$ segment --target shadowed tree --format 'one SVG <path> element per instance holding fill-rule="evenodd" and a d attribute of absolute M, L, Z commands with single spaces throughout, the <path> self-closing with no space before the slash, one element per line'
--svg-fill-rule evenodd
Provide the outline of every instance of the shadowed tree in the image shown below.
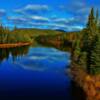
<path fill-rule="evenodd" d="M 100 36 L 98 35 L 96 35 L 93 42 L 93 47 L 91 51 L 91 62 L 90 66 L 91 70 L 90 69 L 91 74 L 96 74 L 100 73 Z"/>
<path fill-rule="evenodd" d="M 98 22 L 98 16 L 99 18 L 98 14 L 98 10 L 97 9 L 96 16 L 95 18 L 94 13 L 94 9 L 92 8 L 89 15 L 88 20 L 87 26 L 85 30 L 84 28 L 83 34 L 83 38 L 82 39 L 83 45 L 81 50 L 83 54 L 84 53 L 85 53 L 85 57 L 82 58 L 86 58 L 86 64 L 85 62 L 86 65 L 84 66 L 87 66 L 87 72 L 90 73 L 91 71 L 91 65 L 92 61 L 91 57 L 92 53 L 92 49 L 94 48 L 94 44 L 93 41 L 94 43 L 94 38 L 98 33 L 98 24 L 97 26 Z"/>
<path fill-rule="evenodd" d="M 97 8 L 96 15 L 96 24 L 98 27 L 99 17 L 99 12 Z"/>

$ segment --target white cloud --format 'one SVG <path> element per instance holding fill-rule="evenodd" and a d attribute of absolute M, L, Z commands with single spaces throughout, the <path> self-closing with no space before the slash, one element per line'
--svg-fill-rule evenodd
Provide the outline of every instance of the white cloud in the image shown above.
<path fill-rule="evenodd" d="M 30 23 L 33 25 L 40 26 L 38 25 L 45 26 L 51 26 L 62 27 L 66 27 L 66 25 L 62 24 L 50 23 Z"/>
<path fill-rule="evenodd" d="M 7 12 L 3 9 L 0 9 L 0 12 Z"/>
<path fill-rule="evenodd" d="M 65 29 L 69 31 L 70 30 L 76 30 L 80 29 L 78 30 L 82 29 L 82 26 L 79 25 L 83 24 L 83 20 L 84 16 L 81 16 L 80 13 L 83 12 L 87 12 L 87 8 L 84 8 L 85 5 L 83 4 L 85 3 L 79 2 L 81 0 L 77 0 L 79 1 L 75 2 L 75 4 L 68 5 L 66 6 L 64 5 L 60 6 L 60 9 L 62 12 L 61 8 L 64 9 L 63 11 L 65 15 L 63 15 L 62 16 L 56 13 L 57 12 L 53 13 L 52 12 L 54 8 L 52 9 L 50 6 L 46 5 L 45 5 L 29 4 L 25 6 L 20 9 L 18 9 L 14 10 L 15 13 L 19 13 L 22 17 L 27 19 L 28 21 L 28 23 L 25 21 L 24 20 L 24 19 L 19 18 L 22 22 L 22 23 L 25 22 L 27 24 L 29 24 L 29 26 L 34 27 L 38 27 L 36 28 L 40 27 L 43 28 L 41 27 L 52 28 L 58 28 L 58 29 L 60 28 Z M 67 15 L 69 12 L 70 13 L 69 15 L 71 15 L 71 17 L 68 17 Z M 65 11 L 68 11 L 68 13 L 66 14 L 65 13 Z M 59 4 L 57 8 L 59 9 Z M 78 17 L 80 16 L 83 18 Z M 19 22 L 18 18 L 17 20 Z"/>
<path fill-rule="evenodd" d="M 49 21 L 49 18 L 41 16 L 36 16 L 34 15 L 29 17 L 32 18 L 34 20 L 42 20 Z"/>
<path fill-rule="evenodd" d="M 40 27 L 41 28 L 46 27 L 52 29 L 62 29 L 68 31 L 75 31 L 76 30 L 77 31 L 82 29 L 83 27 L 84 26 L 74 25 L 67 25 L 63 24 L 49 23 L 31 23 L 32 27 Z"/>
<path fill-rule="evenodd" d="M 88 2 L 87 4 L 84 0 L 76 0 L 73 4 L 73 0 L 70 0 L 67 5 L 68 6 L 64 5 L 61 5 L 58 7 L 62 10 L 69 12 L 71 14 L 76 15 L 80 15 L 78 16 L 83 15 L 84 16 L 85 15 L 90 11 L 88 10 L 92 7 L 89 5 L 88 6 Z"/>
<path fill-rule="evenodd" d="M 24 10 L 29 10 L 27 9 L 36 10 L 48 10 L 50 8 L 46 5 L 34 5 L 30 4 L 26 6 L 25 6 Z"/>
<path fill-rule="evenodd" d="M 29 10 L 34 11 L 45 11 L 43 10 L 48 11 L 49 10 L 49 6 L 47 5 L 37 5 L 33 4 L 29 4 L 24 7 L 19 9 L 15 9 L 14 12 L 19 13 L 25 14 L 25 11 Z"/>
<path fill-rule="evenodd" d="M 34 27 L 38 27 L 36 28 L 40 27 L 41 28 L 46 27 L 52 29 L 64 29 L 70 31 L 74 30 L 78 30 L 82 29 L 82 26 L 70 24 L 68 23 L 72 23 L 70 22 L 76 20 L 72 17 L 67 19 L 65 18 L 56 18 L 52 20 L 52 17 L 51 19 L 46 17 L 40 16 L 29 16 L 31 17 L 27 19 L 27 18 L 20 17 L 14 16 L 10 17 L 8 17 L 8 20 L 16 24 L 20 25 L 24 25 Z M 47 21 L 45 23 L 41 22 L 43 21 Z M 38 22 L 34 22 L 37 20 L 38 20 Z"/>
<path fill-rule="evenodd" d="M 6 14 L 6 10 L 4 9 L 0 9 L 0 16 L 4 16 Z"/>
<path fill-rule="evenodd" d="M 62 23 L 66 23 L 66 24 L 70 22 L 71 21 L 75 20 L 75 18 L 74 17 L 64 18 L 57 18 L 59 17 L 55 18 L 52 20 L 53 22 Z"/>
<path fill-rule="evenodd" d="M 27 21 L 28 19 L 21 17 L 13 16 L 7 17 L 8 20 L 16 20 Z"/>

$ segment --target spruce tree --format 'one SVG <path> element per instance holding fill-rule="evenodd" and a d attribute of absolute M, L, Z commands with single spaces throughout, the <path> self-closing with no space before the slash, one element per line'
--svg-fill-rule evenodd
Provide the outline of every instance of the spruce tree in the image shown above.
<path fill-rule="evenodd" d="M 96 15 L 96 19 L 95 19 L 97 27 L 98 27 L 99 17 L 99 13 L 97 8 Z"/>
<path fill-rule="evenodd" d="M 74 55 L 74 60 L 78 63 L 79 63 L 79 59 L 78 59 L 80 55 L 81 48 L 80 47 L 80 39 L 77 39 L 75 42 L 74 47 L 75 49 L 74 48 L 74 53 L 73 57 Z"/>
<path fill-rule="evenodd" d="M 89 19 L 88 23 L 87 32 L 88 36 L 87 34 L 87 40 L 84 42 L 87 42 L 86 52 L 87 54 L 87 58 L 86 56 L 87 62 L 87 69 L 88 73 L 94 72 L 95 74 L 96 70 L 97 68 L 98 70 L 97 64 L 96 64 L 97 62 L 99 67 L 100 65 L 98 62 L 100 62 L 100 61 L 97 60 L 97 58 L 100 59 L 100 54 L 99 56 L 100 52 L 100 46 L 99 41 L 100 43 L 99 38 L 100 40 L 99 36 L 98 32 L 99 34 L 98 27 L 98 11 L 97 9 L 96 16 L 95 18 L 94 15 L 94 11 L 92 7 L 91 12 L 89 16 Z M 84 45 L 86 45 L 85 43 Z M 97 54 L 95 53 L 97 52 Z M 97 51 L 96 50 L 97 48 Z M 96 67 L 93 67 L 94 66 Z"/>
<path fill-rule="evenodd" d="M 90 29 L 92 30 L 90 31 L 92 31 L 95 25 L 95 19 L 94 12 L 94 8 L 92 8 L 89 15 L 88 19 L 87 28 Z"/>
<path fill-rule="evenodd" d="M 87 52 L 90 48 L 91 42 L 92 44 L 93 37 L 96 31 L 96 23 L 94 13 L 94 9 L 92 8 L 89 15 L 86 29 L 83 30 L 83 36 L 82 40 L 83 42 L 83 48 L 82 49 Z"/>
<path fill-rule="evenodd" d="M 98 24 L 98 11 L 97 9 L 96 16 L 95 18 L 94 13 L 94 9 L 92 8 L 89 15 L 88 20 L 87 26 L 83 33 L 83 39 L 82 37 L 83 45 L 81 51 L 83 52 L 87 52 L 85 53 L 86 55 L 84 56 L 87 56 L 82 58 L 86 58 L 86 61 L 87 71 L 89 74 L 91 70 L 90 66 L 91 68 L 92 58 L 91 60 L 92 50 L 94 45 L 93 44 L 94 38 L 98 33 L 97 22 Z"/>
<path fill-rule="evenodd" d="M 89 15 L 88 20 L 87 27 L 86 27 L 88 35 L 88 40 L 90 41 L 89 44 L 90 45 L 91 45 L 91 41 L 92 41 L 94 36 L 97 32 L 97 22 L 95 21 L 99 18 L 96 19 L 94 15 L 94 8 L 92 8 Z M 98 16 L 99 15 L 95 16 L 98 17 Z M 97 12 L 97 14 L 98 14 L 98 13 Z"/>
<path fill-rule="evenodd" d="M 98 35 L 96 35 L 92 44 L 93 44 L 93 47 L 91 51 L 91 59 L 90 57 L 91 61 L 90 67 L 90 71 L 92 74 L 96 74 L 100 73 L 100 36 Z"/>

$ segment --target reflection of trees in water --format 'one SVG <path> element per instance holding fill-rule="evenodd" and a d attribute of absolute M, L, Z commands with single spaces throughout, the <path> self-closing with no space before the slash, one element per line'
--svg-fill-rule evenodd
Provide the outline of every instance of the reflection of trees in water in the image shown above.
<path fill-rule="evenodd" d="M 29 46 L 24 46 L 22 47 L 18 47 L 12 48 L 0 49 L 0 62 L 1 62 L 6 59 L 8 59 L 10 54 L 12 55 L 14 61 L 17 57 L 22 56 L 23 56 L 27 54 L 29 49 Z"/>

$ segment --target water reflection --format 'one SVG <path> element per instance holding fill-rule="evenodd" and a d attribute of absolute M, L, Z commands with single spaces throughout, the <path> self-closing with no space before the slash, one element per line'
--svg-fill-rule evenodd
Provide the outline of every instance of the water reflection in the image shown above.
<path fill-rule="evenodd" d="M 56 49 L 52 48 L 36 47 L 34 48 L 30 48 L 28 54 L 22 57 L 17 57 L 19 58 L 15 60 L 13 64 L 16 66 L 20 66 L 18 67 L 29 70 L 42 71 L 50 71 L 59 72 L 63 72 L 66 67 L 66 66 L 70 64 L 70 54 Z"/>
<path fill-rule="evenodd" d="M 12 57 L 14 62 L 16 58 L 20 56 L 23 56 L 27 54 L 29 50 L 29 46 L 23 46 L 23 47 L 9 48 L 4 49 L 0 49 L 0 62 L 1 62 L 8 59 L 11 54 Z"/>
<path fill-rule="evenodd" d="M 80 100 L 84 100 L 85 95 L 84 95 L 80 97 L 84 99 L 78 99 L 81 92 L 75 85 L 71 83 L 71 80 L 69 76 L 65 75 L 65 71 L 68 66 L 66 65 L 70 65 L 70 54 L 66 52 L 61 51 L 54 48 L 35 47 L 23 46 L 25 47 L 21 47 L 6 49 L 0 49 L 0 60 L 2 63 L 0 66 L 0 97 L 2 96 L 7 97 L 11 97 L 12 95 L 15 97 L 19 96 L 24 97 L 25 97 L 25 100 L 27 96 L 28 98 L 27 100 L 29 100 L 29 96 L 33 98 L 31 99 L 39 100 L 40 97 L 40 100 L 73 100 L 75 99 Z M 7 100 L 9 98 L 5 99 Z M 12 62 L 13 59 L 13 64 Z"/>

